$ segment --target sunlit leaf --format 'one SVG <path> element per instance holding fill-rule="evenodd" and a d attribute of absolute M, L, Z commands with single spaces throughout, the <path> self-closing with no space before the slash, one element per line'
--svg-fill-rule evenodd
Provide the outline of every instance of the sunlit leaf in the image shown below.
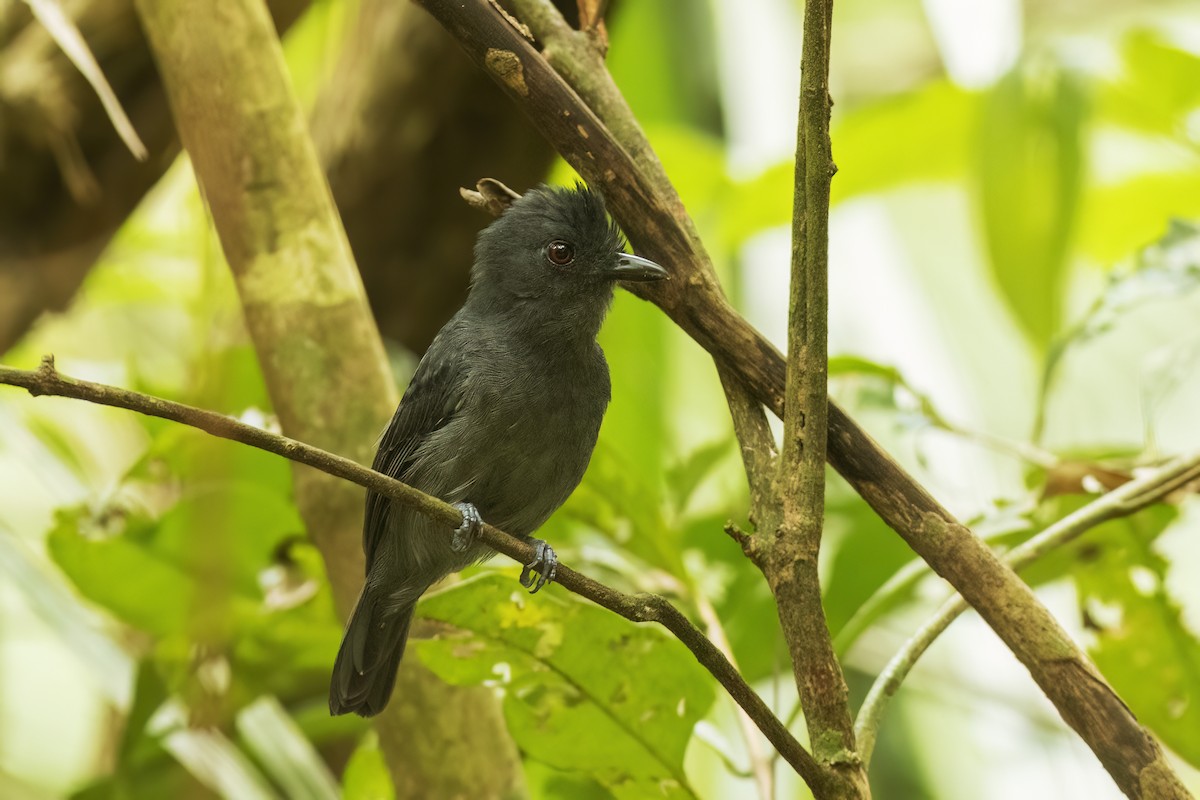
<path fill-rule="evenodd" d="M 1185 126 L 1185 116 L 1200 104 L 1200 57 L 1169 44 L 1157 32 L 1150 30 L 1135 30 L 1126 37 L 1122 47 L 1123 75 L 1116 81 L 1102 82 L 1097 105 L 1101 118 L 1135 130 L 1183 139 L 1189 138 Z"/>
<path fill-rule="evenodd" d="M 448 681 L 472 683 L 496 679 L 506 684 L 505 708 L 510 730 L 523 752 L 556 768 L 588 772 L 618 796 L 694 797 L 682 770 L 683 755 L 696 721 L 704 715 L 713 699 L 713 688 L 707 674 L 684 647 L 657 627 L 636 625 L 596 606 L 551 592 L 531 598 L 507 577 L 486 574 L 427 597 L 418 608 L 421 615 L 453 626 L 463 632 L 413 644 L 423 662 Z"/>
<path fill-rule="evenodd" d="M 1200 219 L 1200 168 L 1198 164 L 1191 169 L 1166 172 L 1140 173 L 1116 183 L 1095 187 L 1088 192 L 1080 233 L 1080 247 L 1100 263 L 1107 265 L 1164 236 L 1175 219 Z"/>

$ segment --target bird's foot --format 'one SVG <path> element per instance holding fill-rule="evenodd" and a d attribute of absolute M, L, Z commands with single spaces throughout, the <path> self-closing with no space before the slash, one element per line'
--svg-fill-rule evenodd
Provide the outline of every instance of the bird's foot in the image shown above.
<path fill-rule="evenodd" d="M 480 531 L 482 524 L 482 519 L 477 508 L 472 503 L 460 502 L 453 505 L 462 514 L 462 522 L 459 527 L 454 530 L 451 540 L 451 548 L 457 552 L 466 551 L 475 541 Z"/>
<path fill-rule="evenodd" d="M 525 565 L 520 576 L 520 583 L 529 589 L 530 594 L 535 593 L 548 583 L 553 582 L 555 577 L 558 563 L 558 558 L 553 548 L 543 540 L 530 537 L 529 542 L 533 545 L 535 554 L 533 561 Z"/>

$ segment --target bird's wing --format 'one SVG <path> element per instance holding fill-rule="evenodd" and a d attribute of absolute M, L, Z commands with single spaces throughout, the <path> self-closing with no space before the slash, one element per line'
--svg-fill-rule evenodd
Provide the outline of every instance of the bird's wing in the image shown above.
<path fill-rule="evenodd" d="M 448 424 L 462 406 L 466 373 L 462 348 L 455 347 L 445 329 L 433 342 L 417 368 L 392 419 L 382 437 L 372 467 L 377 471 L 404 480 L 419 446 L 431 434 Z M 368 571 L 373 561 L 379 542 L 387 533 L 394 504 L 386 497 L 368 490 L 363 531 L 363 545 Z"/>

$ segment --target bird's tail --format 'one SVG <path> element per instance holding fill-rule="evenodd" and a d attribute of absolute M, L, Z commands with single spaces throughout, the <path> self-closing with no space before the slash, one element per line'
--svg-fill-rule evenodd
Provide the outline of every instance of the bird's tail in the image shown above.
<path fill-rule="evenodd" d="M 329 705 L 331 714 L 338 715 L 354 712 L 364 717 L 374 716 L 384 709 L 393 690 L 398 666 L 404 652 L 416 603 L 396 609 L 386 609 L 368 588 L 363 590 L 351 616 L 334 665 L 330 686 Z"/>

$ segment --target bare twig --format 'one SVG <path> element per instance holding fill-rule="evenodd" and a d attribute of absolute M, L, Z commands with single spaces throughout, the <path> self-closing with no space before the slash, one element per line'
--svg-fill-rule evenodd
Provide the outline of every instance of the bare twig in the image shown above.
<path fill-rule="evenodd" d="M 461 513 L 452 506 L 399 481 L 326 451 L 237 421 L 221 414 L 115 387 L 74 379 L 57 373 L 52 356 L 46 356 L 36 372 L 0 366 L 0 383 L 25 388 L 34 396 L 61 396 L 121 408 L 195 427 L 215 436 L 256 447 L 383 494 L 445 525 L 448 532 L 462 523 Z M 815 762 L 719 650 L 671 603 L 659 595 L 644 593 L 633 595 L 618 592 L 560 563 L 555 580 L 559 585 L 633 622 L 657 622 L 677 637 L 719 682 L 793 768 L 810 785 L 821 785 L 821 776 Z M 479 539 L 490 547 L 524 565 L 534 559 L 532 545 L 485 523 Z"/>
<path fill-rule="evenodd" d="M 751 771 L 762 800 L 773 800 L 775 793 L 775 784 L 773 771 L 774 753 L 770 754 L 764 753 L 755 731 L 756 726 L 745 710 L 739 707 L 736 711 L 739 729 L 745 744 Z M 713 644 L 727 657 L 736 670 L 737 665 L 732 648 L 718 614 L 708 598 L 702 592 L 696 591 L 690 593 L 699 615 Z"/>
<path fill-rule="evenodd" d="M 1161 500 L 1200 476 L 1200 452 L 1175 460 L 1158 470 L 1122 485 L 1063 518 L 1013 550 L 1004 558 L 1014 570 L 1022 570 L 1048 553 L 1070 542 L 1104 522 L 1133 514 Z M 861 707 L 855 724 L 862 760 L 869 764 L 883 715 L 890 701 L 923 654 L 957 617 L 970 607 L 960 596 L 955 596 L 945 602 L 937 611 L 892 658 L 877 677 Z"/>

